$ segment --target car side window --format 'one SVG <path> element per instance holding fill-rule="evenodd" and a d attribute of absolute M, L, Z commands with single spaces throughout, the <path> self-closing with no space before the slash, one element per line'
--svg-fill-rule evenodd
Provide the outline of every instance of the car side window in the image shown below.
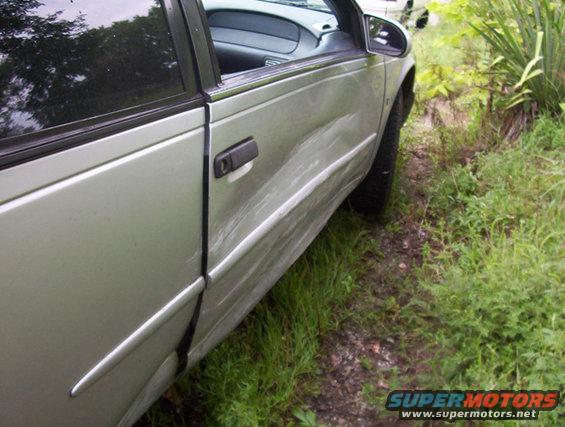
<path fill-rule="evenodd" d="M 159 2 L 154 0 L 92 1 L 54 0 L 12 0 L 0 2 L 0 138 L 14 137 L 69 123 L 110 113 L 180 94 L 185 91 L 166 18 Z"/>
<path fill-rule="evenodd" d="M 207 17 L 216 57 L 223 80 L 244 72 L 334 52 L 355 48 L 353 37 L 340 29 L 339 20 L 326 0 L 202 0 Z"/>

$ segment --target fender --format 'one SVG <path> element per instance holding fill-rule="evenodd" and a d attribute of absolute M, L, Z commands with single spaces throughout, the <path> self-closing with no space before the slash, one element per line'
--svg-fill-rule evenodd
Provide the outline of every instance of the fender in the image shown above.
<path fill-rule="evenodd" d="M 385 103 L 383 111 L 383 119 L 382 123 L 386 123 L 395 98 L 400 88 L 404 88 L 404 105 L 405 103 L 404 120 L 408 117 L 414 101 L 414 85 L 415 61 L 412 54 L 402 59 L 392 58 L 386 58 L 385 62 L 386 78 Z"/>

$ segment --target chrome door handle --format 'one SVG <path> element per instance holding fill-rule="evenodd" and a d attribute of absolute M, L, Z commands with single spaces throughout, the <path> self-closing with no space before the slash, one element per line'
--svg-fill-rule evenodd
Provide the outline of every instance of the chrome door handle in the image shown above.
<path fill-rule="evenodd" d="M 253 137 L 249 137 L 225 150 L 217 155 L 214 160 L 214 172 L 215 178 L 220 178 L 234 171 L 248 163 L 259 156 L 258 146 Z"/>

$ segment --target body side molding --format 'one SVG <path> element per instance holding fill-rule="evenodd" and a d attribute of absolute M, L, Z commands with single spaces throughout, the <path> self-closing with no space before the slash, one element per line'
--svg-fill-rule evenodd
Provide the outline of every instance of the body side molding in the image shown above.
<path fill-rule="evenodd" d="M 136 330 L 109 353 L 91 369 L 74 385 L 70 391 L 70 396 L 75 397 L 88 388 L 110 371 L 129 354 L 145 341 L 149 337 L 162 325 L 168 320 L 190 301 L 195 298 L 203 291 L 205 282 L 203 277 L 199 277 L 198 279 L 183 290 L 177 296 L 164 306 L 145 322 Z"/>

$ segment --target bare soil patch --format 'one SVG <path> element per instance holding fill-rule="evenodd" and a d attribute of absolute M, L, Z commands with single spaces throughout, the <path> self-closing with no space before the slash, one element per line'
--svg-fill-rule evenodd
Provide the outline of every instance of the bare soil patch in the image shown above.
<path fill-rule="evenodd" d="M 384 322 L 368 327 L 354 319 L 345 321 L 337 332 L 323 339 L 320 363 L 322 368 L 318 395 L 307 399 L 306 406 L 316 413 L 318 422 L 329 425 L 364 426 L 381 426 L 399 423 L 396 413 L 386 414 L 383 408 L 384 401 L 375 401 L 375 397 L 384 399 L 391 388 L 411 388 L 419 386 L 413 381 L 403 384 L 391 384 L 398 378 L 416 378 L 418 373 L 427 369 L 425 362 L 429 357 L 423 348 L 418 346 L 418 340 L 413 338 L 409 349 L 399 342 L 397 330 L 387 330 L 386 324 L 392 322 L 398 307 L 408 303 L 401 288 L 410 282 L 413 268 L 422 264 L 422 245 L 428 240 L 428 236 L 419 219 L 427 208 L 427 200 L 423 189 L 433 172 L 433 165 L 425 146 L 412 146 L 405 155 L 407 159 L 402 172 L 404 189 L 412 202 L 408 212 L 396 221 L 396 226 L 392 232 L 382 225 L 376 224 L 370 234 L 379 244 L 379 253 L 366 256 L 369 268 L 362 281 L 363 295 L 368 295 L 353 302 L 355 312 L 365 311 L 370 317 L 373 313 L 376 319 L 387 318 Z"/>

